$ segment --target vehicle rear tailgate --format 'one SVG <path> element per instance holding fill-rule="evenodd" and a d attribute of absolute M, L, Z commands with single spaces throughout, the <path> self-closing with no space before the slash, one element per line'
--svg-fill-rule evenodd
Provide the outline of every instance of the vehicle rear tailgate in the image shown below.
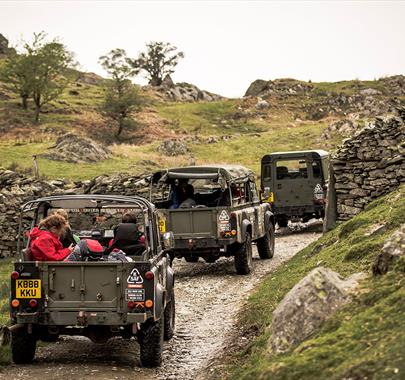
<path fill-rule="evenodd" d="M 191 210 L 183 210 L 179 209 L 175 210 L 166 210 L 167 224 L 167 229 L 173 232 L 175 238 L 181 239 L 196 238 L 217 238 L 217 210 L 208 208 L 195 208 Z"/>

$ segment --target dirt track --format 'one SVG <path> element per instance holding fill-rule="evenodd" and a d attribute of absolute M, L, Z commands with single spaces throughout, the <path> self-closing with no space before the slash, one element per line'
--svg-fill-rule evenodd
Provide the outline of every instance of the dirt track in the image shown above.
<path fill-rule="evenodd" d="M 0 379 L 39 379 L 43 380 L 72 378 L 79 379 L 91 378 L 98 379 L 167 379 L 186 380 L 204 376 L 204 370 L 226 349 L 225 344 L 229 337 L 237 333 L 233 327 L 238 308 L 254 286 L 268 273 L 274 270 L 300 250 L 320 236 L 320 232 L 309 232 L 320 229 L 320 225 L 313 225 L 300 231 L 276 235 L 276 253 L 274 259 L 263 261 L 259 259 L 254 248 L 254 269 L 249 276 L 236 276 L 232 259 L 222 259 L 212 265 L 201 262 L 193 264 L 175 260 L 176 282 L 176 306 L 177 316 L 175 337 L 165 345 L 163 366 L 158 369 L 149 369 L 141 368 L 139 362 L 139 348 L 135 340 L 127 341 L 117 338 L 105 344 L 94 344 L 86 338 L 76 337 L 62 337 L 58 343 L 38 347 L 35 361 L 32 365 L 22 366 L 11 365 L 0 372 Z"/>

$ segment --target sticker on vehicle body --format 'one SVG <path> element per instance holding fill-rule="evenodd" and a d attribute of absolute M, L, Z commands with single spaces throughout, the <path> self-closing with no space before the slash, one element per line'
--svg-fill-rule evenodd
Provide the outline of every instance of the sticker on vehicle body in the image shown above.
<path fill-rule="evenodd" d="M 229 223 L 223 223 L 219 225 L 219 230 L 222 231 L 230 231 L 231 229 L 231 224 Z"/>
<path fill-rule="evenodd" d="M 219 216 L 218 219 L 221 222 L 228 222 L 230 219 L 229 215 L 226 210 L 222 210 L 222 211 Z"/>
<path fill-rule="evenodd" d="M 145 299 L 145 290 L 143 289 L 126 289 L 125 294 L 126 300 L 129 301 L 144 301 Z"/>
<path fill-rule="evenodd" d="M 141 284 L 143 283 L 143 279 L 138 270 L 139 269 L 133 268 L 130 274 L 127 279 L 127 283 L 130 284 Z"/>

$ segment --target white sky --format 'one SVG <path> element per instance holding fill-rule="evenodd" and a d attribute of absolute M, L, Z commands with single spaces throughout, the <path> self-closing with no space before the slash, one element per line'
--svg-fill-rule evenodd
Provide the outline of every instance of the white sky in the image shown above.
<path fill-rule="evenodd" d="M 198 1 L 63 1 L 59 0 L 39 1 L 10 1 L 0 0 L 0 30 L 14 46 L 21 38 L 30 39 L 33 32 L 46 31 L 50 37 L 59 37 L 76 56 L 83 70 L 105 75 L 98 63 L 99 56 L 117 47 L 124 48 L 130 56 L 135 57 L 148 41 L 168 41 L 186 53 L 186 57 L 181 60 L 173 77 L 174 81 L 194 83 L 201 88 L 230 97 L 242 96 L 251 82 L 256 79 L 273 79 L 285 77 L 316 81 L 335 81 L 347 79 L 372 79 L 387 75 L 405 74 L 405 1 L 397 1 Z"/>

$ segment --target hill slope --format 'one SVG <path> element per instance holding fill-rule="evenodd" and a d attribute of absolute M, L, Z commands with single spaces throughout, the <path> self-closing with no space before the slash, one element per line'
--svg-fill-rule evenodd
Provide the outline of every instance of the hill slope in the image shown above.
<path fill-rule="evenodd" d="M 93 74 L 72 73 L 72 81 L 60 98 L 45 107 L 39 125 L 32 123 L 32 110 L 22 111 L 19 100 L 8 85 L 0 82 L 0 165 L 30 171 L 32 167 L 32 154 L 40 155 L 47 152 L 59 135 L 70 132 L 89 137 L 109 146 L 113 153 L 113 158 L 95 163 L 75 164 L 39 158 L 40 174 L 49 178 L 86 179 L 97 175 L 125 171 L 137 174 L 157 167 L 211 162 L 240 163 L 258 170 L 260 158 L 265 154 L 278 150 L 325 148 L 332 149 L 341 141 L 348 124 L 352 130 L 363 125 L 372 116 L 389 110 L 391 106 L 404 101 L 405 87 L 402 76 L 367 82 L 353 81 L 334 83 L 309 83 L 286 79 L 267 82 L 264 90 L 249 92 L 256 95 L 241 99 L 221 99 L 208 102 L 175 102 L 167 100 L 162 94 L 147 88 L 141 90 L 147 101 L 147 106 L 139 113 L 133 116 L 137 123 L 118 140 L 114 136 L 116 126 L 102 115 L 99 108 L 103 98 L 105 81 Z M 159 145 L 166 139 L 179 139 L 187 146 L 186 154 L 169 157 L 158 150 Z"/>
<path fill-rule="evenodd" d="M 244 379 L 358 379 L 399 379 L 405 376 L 405 333 L 403 327 L 403 317 L 405 313 L 405 274 L 403 262 L 394 270 L 383 276 L 371 277 L 371 265 L 382 247 L 383 243 L 405 220 L 405 186 L 396 191 L 369 204 L 363 212 L 347 222 L 339 226 L 299 253 L 285 265 L 265 280 L 249 299 L 240 317 L 240 324 L 245 336 L 256 335 L 254 339 L 238 351 L 232 358 L 233 362 L 227 368 L 227 374 L 221 373 L 219 378 Z M 348 306 L 344 308 L 325 323 L 321 330 L 289 352 L 281 355 L 268 355 L 266 343 L 268 339 L 273 310 L 291 288 L 314 268 L 320 265 L 330 268 L 345 276 L 361 271 L 366 272 L 370 275 L 362 284 L 361 291 Z"/>

